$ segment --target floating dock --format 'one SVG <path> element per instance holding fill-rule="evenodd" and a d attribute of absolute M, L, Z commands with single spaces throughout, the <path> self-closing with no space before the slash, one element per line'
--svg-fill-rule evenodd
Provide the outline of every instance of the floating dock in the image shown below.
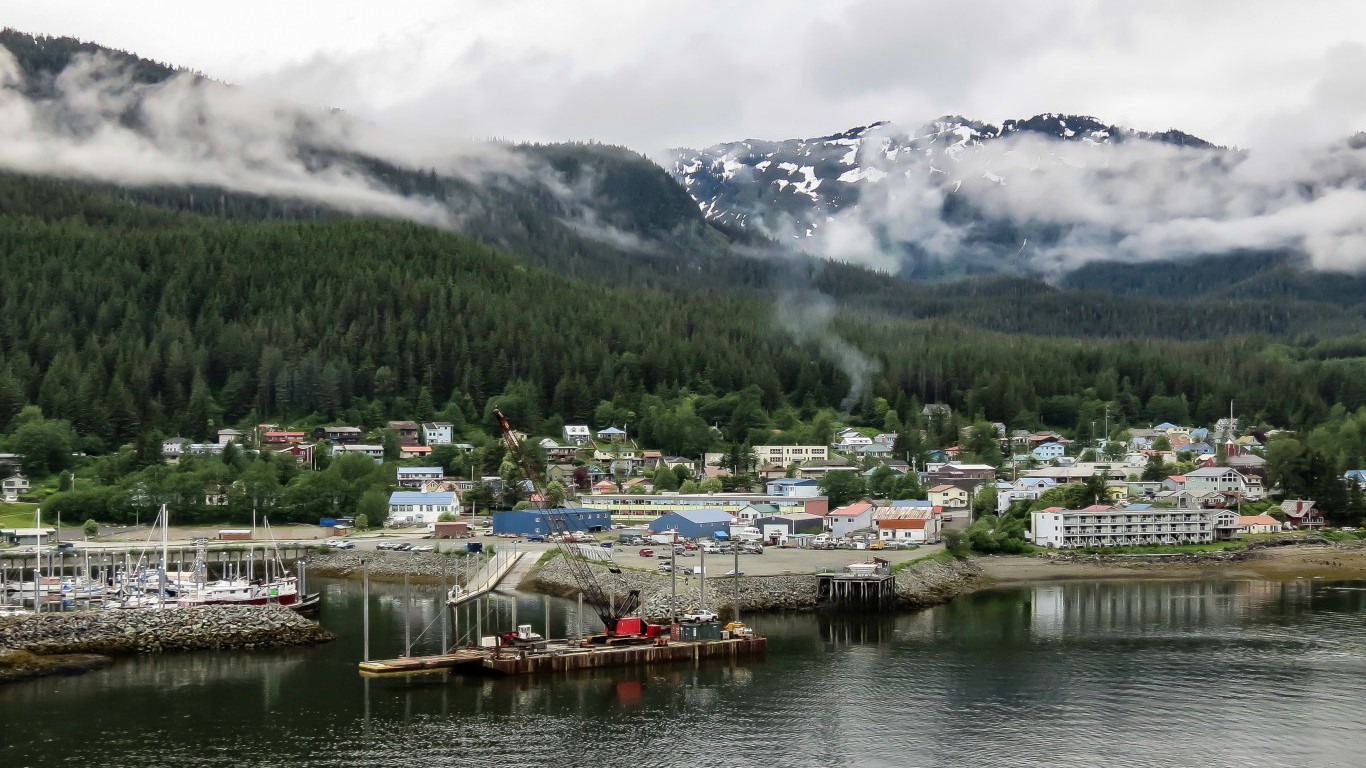
<path fill-rule="evenodd" d="M 620 646 L 583 645 L 554 640 L 541 650 L 525 650 L 508 647 L 493 649 L 468 649 L 445 654 L 360 662 L 361 673 L 371 676 L 384 676 L 396 673 L 447 671 L 471 674 L 519 675 L 540 674 L 613 667 L 639 666 L 708 659 L 760 656 L 766 652 L 766 637 L 742 637 L 718 640 L 695 641 L 673 641 L 660 645 L 649 644 Z"/>

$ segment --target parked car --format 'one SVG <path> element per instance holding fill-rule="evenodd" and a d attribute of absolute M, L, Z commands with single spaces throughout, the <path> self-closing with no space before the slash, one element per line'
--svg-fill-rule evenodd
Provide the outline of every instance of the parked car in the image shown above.
<path fill-rule="evenodd" d="M 703 622 L 714 621 L 719 618 L 717 614 L 713 612 L 705 610 L 697 610 L 685 613 L 679 618 L 685 622 Z"/>
<path fill-rule="evenodd" d="M 638 555 L 644 557 L 651 557 L 655 555 L 655 551 L 650 548 L 643 548 L 638 551 Z"/>
<path fill-rule="evenodd" d="M 668 562 L 659 562 L 656 570 L 663 572 L 672 572 L 673 568 L 672 564 Z"/>
<path fill-rule="evenodd" d="M 739 549 L 740 553 L 745 554 L 764 554 L 764 547 L 760 544 L 754 543 L 756 544 L 740 544 Z"/>
<path fill-rule="evenodd" d="M 342 539 L 330 539 L 325 542 L 326 547 L 341 549 L 355 549 L 355 544 L 354 542 Z"/>
<path fill-rule="evenodd" d="M 409 551 L 416 552 L 435 552 L 435 546 L 431 545 L 421 545 L 412 547 Z"/>
<path fill-rule="evenodd" d="M 731 569 L 726 572 L 723 576 L 742 576 L 746 574 L 743 570 L 739 570 Z"/>
<path fill-rule="evenodd" d="M 698 553 L 694 550 L 686 550 L 680 553 L 676 553 L 680 556 L 685 557 L 696 557 Z"/>
<path fill-rule="evenodd" d="M 708 554 L 719 554 L 720 550 L 719 546 L 713 543 L 704 543 L 701 547 L 703 553 Z"/>
<path fill-rule="evenodd" d="M 380 541 L 375 546 L 375 550 L 393 550 L 398 546 L 398 542 Z"/>
<path fill-rule="evenodd" d="M 689 551 L 696 550 L 699 546 L 694 542 L 688 541 L 683 544 L 684 549 Z"/>
<path fill-rule="evenodd" d="M 394 545 L 393 548 L 396 551 L 409 551 L 413 549 L 414 545 L 408 542 L 403 542 Z"/>

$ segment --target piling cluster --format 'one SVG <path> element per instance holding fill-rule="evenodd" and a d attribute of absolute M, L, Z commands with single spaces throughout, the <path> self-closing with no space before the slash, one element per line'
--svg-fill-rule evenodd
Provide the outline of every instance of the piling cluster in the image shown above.
<path fill-rule="evenodd" d="M 207 606 L 193 609 L 92 611 L 19 616 L 0 618 L 0 649 L 10 649 L 43 655 L 60 654 L 119 654 L 216 649 L 234 649 L 310 645 L 334 639 L 333 635 L 313 622 L 283 607 L 268 606 Z"/>

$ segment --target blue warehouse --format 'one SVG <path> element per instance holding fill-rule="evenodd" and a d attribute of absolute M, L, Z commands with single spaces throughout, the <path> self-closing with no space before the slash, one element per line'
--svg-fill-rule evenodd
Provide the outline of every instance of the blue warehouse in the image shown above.
<path fill-rule="evenodd" d="M 495 512 L 492 521 L 494 534 L 513 534 L 523 536 L 579 531 L 592 532 L 610 529 L 611 521 L 609 511 L 580 508 L 565 508 L 549 510 L 519 510 Z"/>
<path fill-rule="evenodd" d="M 720 531 L 728 534 L 733 515 L 725 510 L 717 509 L 700 509 L 674 512 L 659 517 L 650 524 L 650 530 L 658 533 L 673 529 L 683 538 L 696 539 L 713 537 L 716 532 Z"/>

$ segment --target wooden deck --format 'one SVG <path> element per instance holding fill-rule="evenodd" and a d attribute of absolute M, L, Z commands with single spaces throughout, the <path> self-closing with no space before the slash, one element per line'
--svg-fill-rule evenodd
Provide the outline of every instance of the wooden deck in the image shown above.
<path fill-rule="evenodd" d="M 575 647 L 556 645 L 545 651 L 524 652 L 509 648 L 494 650 L 471 649 L 445 654 L 360 662 L 361 673 L 372 676 L 385 676 L 406 673 L 419 673 L 450 670 L 457 673 L 508 675 L 541 674 L 610 667 L 638 666 L 716 658 L 737 658 L 745 656 L 763 656 L 766 651 L 766 639 L 761 636 L 722 640 L 689 642 L 673 642 L 663 645 L 603 646 Z"/>

